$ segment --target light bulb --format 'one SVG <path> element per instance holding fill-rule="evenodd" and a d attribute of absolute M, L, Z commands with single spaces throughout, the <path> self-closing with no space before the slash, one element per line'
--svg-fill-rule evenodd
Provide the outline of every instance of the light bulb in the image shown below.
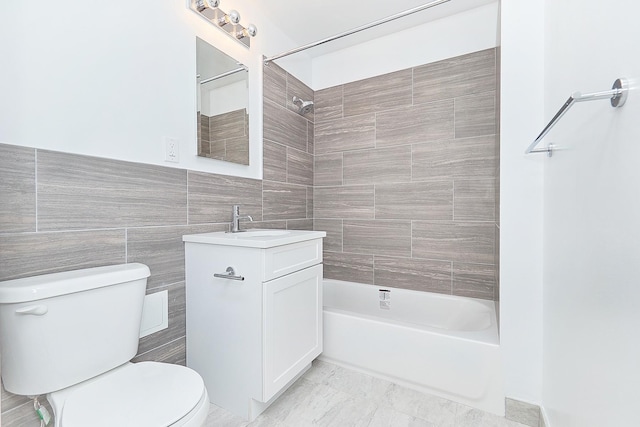
<path fill-rule="evenodd" d="M 235 38 L 240 39 L 247 37 L 255 37 L 257 33 L 257 28 L 254 24 L 249 24 L 247 28 L 242 28 L 242 30 L 235 33 Z"/>
<path fill-rule="evenodd" d="M 229 23 L 236 24 L 238 24 L 240 20 L 240 16 L 238 12 L 232 9 L 229 13 L 222 17 L 218 19 L 218 24 L 221 28 L 222 27 Z"/>
<path fill-rule="evenodd" d="M 199 12 L 203 12 L 207 9 L 214 9 L 218 8 L 220 1 L 218 0 L 196 0 L 196 7 Z"/>

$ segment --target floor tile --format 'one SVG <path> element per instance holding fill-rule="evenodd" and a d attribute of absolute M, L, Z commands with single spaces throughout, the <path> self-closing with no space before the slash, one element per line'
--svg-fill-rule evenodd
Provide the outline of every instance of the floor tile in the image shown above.
<path fill-rule="evenodd" d="M 325 362 L 316 360 L 311 368 L 254 421 L 250 423 L 212 404 L 205 427 L 527 427 L 522 424 L 441 398 L 414 390 L 346 368 Z"/>

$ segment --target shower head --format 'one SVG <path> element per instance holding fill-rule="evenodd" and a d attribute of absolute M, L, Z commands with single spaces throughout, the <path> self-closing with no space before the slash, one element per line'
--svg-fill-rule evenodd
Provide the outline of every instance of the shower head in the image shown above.
<path fill-rule="evenodd" d="M 293 104 L 297 106 L 298 108 L 297 112 L 302 115 L 308 114 L 309 112 L 313 111 L 313 101 L 304 101 L 298 97 L 294 96 L 292 102 L 293 100 Z"/>

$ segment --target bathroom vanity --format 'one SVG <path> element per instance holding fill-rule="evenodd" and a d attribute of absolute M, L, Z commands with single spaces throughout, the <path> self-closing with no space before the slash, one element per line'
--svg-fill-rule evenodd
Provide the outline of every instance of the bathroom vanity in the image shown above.
<path fill-rule="evenodd" d="M 319 231 L 271 230 L 251 230 L 239 233 L 211 233 L 182 236 L 185 244 L 186 280 L 186 304 L 187 366 L 197 371 L 204 379 L 211 402 L 249 420 L 253 420 L 310 366 L 311 361 L 322 352 L 322 239 L 327 233 Z"/>

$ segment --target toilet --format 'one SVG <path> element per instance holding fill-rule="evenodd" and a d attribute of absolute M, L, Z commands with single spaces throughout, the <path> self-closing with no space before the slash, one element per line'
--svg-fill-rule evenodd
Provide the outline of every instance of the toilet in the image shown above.
<path fill-rule="evenodd" d="M 53 409 L 56 427 L 116 426 L 128 427 L 203 426 L 208 414 L 209 400 L 203 380 L 196 372 L 183 366 L 156 362 L 129 362 L 137 354 L 141 316 L 149 268 L 139 262 L 50 274 L 0 282 L 0 346 L 2 365 L 2 379 L 6 390 L 15 394 L 32 397 L 45 394 Z"/>

